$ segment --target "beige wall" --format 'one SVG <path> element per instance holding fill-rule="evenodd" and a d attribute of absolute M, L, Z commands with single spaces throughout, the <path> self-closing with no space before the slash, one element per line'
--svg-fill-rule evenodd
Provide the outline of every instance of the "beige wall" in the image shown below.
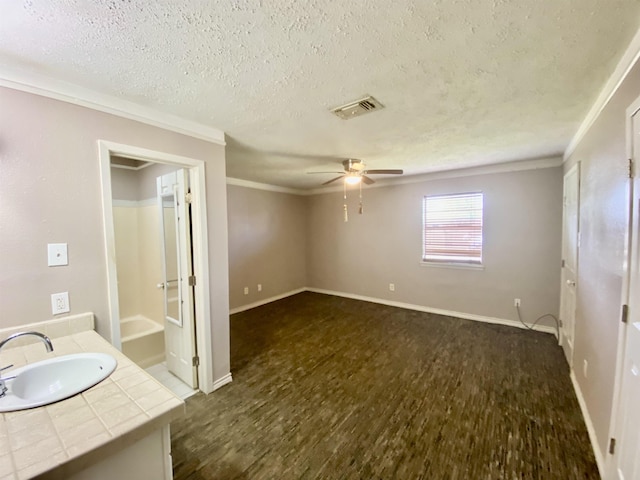
<path fill-rule="evenodd" d="M 601 452 L 606 452 L 613 398 L 623 276 L 625 237 L 629 209 L 625 125 L 625 110 L 640 94 L 640 64 L 637 63 L 565 164 L 565 171 L 579 161 L 581 170 L 580 201 L 580 226 L 581 236 L 578 267 L 576 328 L 574 357 L 575 375 L 595 430 Z M 588 377 L 583 377 L 582 366 L 585 359 L 589 362 Z"/>
<path fill-rule="evenodd" d="M 228 270 L 225 155 L 224 146 L 185 136 L 137 122 L 51 99 L 6 88 L 0 88 L 0 263 L 0 294 L 2 302 L 1 326 L 5 327 L 45 320 L 51 317 L 50 294 L 67 290 L 70 296 L 71 314 L 89 311 L 95 312 L 97 331 L 106 338 L 110 338 L 101 196 L 101 187 L 97 143 L 99 139 L 200 159 L 206 161 L 207 207 L 209 234 L 209 248 L 214 379 L 220 378 L 229 372 L 228 308 Z M 69 244 L 69 265 L 64 267 L 47 267 L 46 246 L 47 242 L 64 242 Z"/>
<path fill-rule="evenodd" d="M 364 190 L 364 215 L 357 215 L 357 190 L 348 193 L 349 222 L 343 222 L 343 194 L 336 192 L 310 197 L 307 223 L 309 244 L 307 266 L 309 287 L 330 290 L 446 310 L 502 319 L 518 320 L 513 305 L 514 298 L 521 298 L 523 315 L 529 322 L 546 313 L 558 314 L 559 306 L 561 218 L 562 206 L 562 169 L 557 167 L 538 170 L 460 177 Z M 422 266 L 422 200 L 424 195 L 466 192 L 481 190 L 484 194 L 484 225 L 483 270 Z M 395 283 L 395 292 L 389 292 L 389 283 Z"/>
<path fill-rule="evenodd" d="M 230 185 L 227 188 L 228 199 L 230 283 L 230 307 L 234 308 L 253 303 L 305 287 L 306 283 L 306 251 L 308 242 L 305 224 L 307 197 Z M 244 295 L 243 290 L 245 286 L 249 287 L 249 295 Z M 262 292 L 257 292 L 257 284 L 262 284 Z"/>

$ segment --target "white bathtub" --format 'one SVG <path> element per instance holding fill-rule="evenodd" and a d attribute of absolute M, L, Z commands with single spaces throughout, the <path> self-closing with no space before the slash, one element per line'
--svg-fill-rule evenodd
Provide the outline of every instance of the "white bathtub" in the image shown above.
<path fill-rule="evenodd" d="M 142 368 L 146 368 L 161 362 L 165 359 L 164 326 L 142 315 L 137 315 L 121 319 L 120 324 L 122 347 L 122 352 Z"/>

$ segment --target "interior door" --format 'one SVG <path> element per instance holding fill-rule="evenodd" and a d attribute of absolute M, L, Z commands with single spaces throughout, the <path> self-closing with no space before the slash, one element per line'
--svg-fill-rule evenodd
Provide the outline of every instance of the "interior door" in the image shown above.
<path fill-rule="evenodd" d="M 560 341 L 569 365 L 572 365 L 574 341 L 576 302 L 576 286 L 579 240 L 579 162 L 566 173 L 564 178 L 563 199 L 563 224 L 562 253 L 561 294 L 560 317 L 562 324 Z"/>
<path fill-rule="evenodd" d="M 616 422 L 616 477 L 620 480 L 632 480 L 640 478 L 640 182 L 634 177 L 632 190 L 631 253 L 629 269 L 630 274 L 629 283 L 628 323 L 624 333 L 625 338 L 624 347 L 622 380 L 619 397 L 619 404 Z M 633 133 L 632 139 L 634 161 L 640 159 L 640 111 L 634 115 L 632 123 Z"/>
<path fill-rule="evenodd" d="M 191 244 L 189 205 L 187 199 L 188 185 L 188 173 L 184 168 L 157 178 L 158 200 L 163 247 L 163 255 L 165 319 L 164 325 L 166 356 L 166 361 L 169 371 L 193 388 L 197 388 L 197 379 L 195 333 L 193 300 Z"/>

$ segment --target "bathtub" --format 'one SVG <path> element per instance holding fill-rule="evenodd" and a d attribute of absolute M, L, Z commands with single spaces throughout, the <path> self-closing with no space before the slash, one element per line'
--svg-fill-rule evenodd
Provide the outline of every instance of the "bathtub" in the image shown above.
<path fill-rule="evenodd" d="M 142 368 L 146 368 L 153 365 L 160 363 L 165 360 L 164 326 L 142 315 L 135 315 L 121 319 L 120 324 L 122 348 L 122 352 Z"/>

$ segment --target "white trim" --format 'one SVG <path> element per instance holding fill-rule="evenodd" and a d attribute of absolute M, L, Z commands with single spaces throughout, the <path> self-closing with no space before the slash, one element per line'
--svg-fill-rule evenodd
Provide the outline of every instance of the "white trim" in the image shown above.
<path fill-rule="evenodd" d="M 229 313 L 232 315 L 238 313 L 270 303 L 287 297 L 301 293 L 308 290 L 307 288 L 301 288 L 271 297 L 255 302 L 231 309 Z"/>
<path fill-rule="evenodd" d="M 487 323 L 496 324 L 525 329 L 526 327 L 518 321 L 514 320 L 483 316 L 469 313 L 445 310 L 419 305 L 400 302 L 377 298 L 348 293 L 329 290 L 313 288 L 304 289 L 311 292 L 343 297 L 407 309 L 424 312 Z M 555 327 L 543 325 L 535 325 L 532 329 L 545 333 L 549 333 L 556 336 L 556 331 Z"/>
<path fill-rule="evenodd" d="M 113 199 L 112 204 L 113 207 L 138 208 L 140 207 L 157 206 L 157 198 L 149 198 L 151 199 L 137 200 L 125 200 Z"/>
<path fill-rule="evenodd" d="M 478 315 L 461 312 L 440 309 L 419 305 L 400 302 L 337 291 L 307 287 L 302 288 L 291 291 L 256 302 L 235 308 L 230 310 L 230 314 L 234 314 L 264 305 L 305 291 L 348 298 L 391 306 L 424 312 L 487 323 L 503 325 L 525 329 L 526 327 L 518 321 Z M 532 329 L 545 333 L 549 333 L 556 336 L 556 328 L 552 326 L 540 325 L 535 325 Z"/>
<path fill-rule="evenodd" d="M 206 125 L 134 103 L 123 99 L 93 91 L 80 86 L 38 74 L 4 68 L 0 74 L 0 86 L 22 91 L 46 97 L 125 118 L 170 131 L 222 145 L 226 145 L 224 131 Z"/>
<path fill-rule="evenodd" d="M 608 432 L 610 438 L 616 438 L 618 434 L 618 411 L 620 406 L 623 380 L 627 331 L 628 324 L 620 323 L 618 333 L 616 355 L 616 362 L 612 405 Z M 630 304 L 630 298 L 631 276 L 632 275 L 631 266 L 633 261 L 632 254 L 632 246 L 634 227 L 634 210 L 633 212 L 636 179 L 630 179 L 628 206 L 629 214 L 626 227 L 625 240 L 623 270 L 622 281 L 621 305 Z M 633 125 L 633 118 L 640 109 L 640 96 L 626 109 L 626 147 L 627 157 L 634 160 L 637 178 L 638 159 L 633 158 L 633 140 L 634 136 Z M 608 455 L 606 459 L 606 470 L 613 479 L 617 467 L 616 462 L 616 457 Z"/>
<path fill-rule="evenodd" d="M 302 190 L 278 186 L 256 182 L 255 182 L 231 177 L 227 177 L 226 180 L 227 185 L 230 185 L 243 187 L 261 190 L 298 195 L 309 195 L 306 191 Z"/>
<path fill-rule="evenodd" d="M 400 178 L 389 178 L 378 180 L 374 185 L 368 185 L 366 189 L 424 182 L 442 179 L 466 177 L 470 176 L 513 172 L 558 167 L 562 165 L 562 156 L 557 156 L 531 160 L 524 160 L 502 163 L 433 172 L 422 174 L 410 175 Z M 343 191 L 343 187 L 324 187 L 309 189 L 299 189 L 284 187 L 251 181 L 231 177 L 227 177 L 227 184 L 249 188 L 305 196 L 309 196 Z"/>
<path fill-rule="evenodd" d="M 483 264 L 477 264 L 467 263 L 459 262 L 461 263 L 447 262 L 438 262 L 420 261 L 419 264 L 421 267 L 434 268 L 450 268 L 454 269 L 477 270 L 484 270 L 485 268 Z"/>
<path fill-rule="evenodd" d="M 577 146 L 616 92 L 632 68 L 640 57 L 640 30 L 639 28 L 617 65 L 614 71 L 605 84 L 597 98 L 572 139 L 566 149 L 563 156 L 564 162 L 568 159 L 574 151 Z"/>
<path fill-rule="evenodd" d="M 213 382 L 212 389 L 211 391 L 214 391 L 222 387 L 227 384 L 232 382 L 232 375 L 231 373 L 227 373 L 227 374 Z M 210 393 L 212 392 L 207 392 Z"/>
<path fill-rule="evenodd" d="M 523 160 L 472 167 L 466 167 L 458 169 L 454 169 L 414 175 L 408 175 L 401 178 L 393 178 L 378 180 L 375 184 L 366 186 L 367 189 L 425 182 L 443 179 L 467 177 L 471 176 L 504 173 L 532 170 L 558 167 L 562 165 L 562 156 L 556 156 L 530 160 Z M 341 187 L 319 188 L 304 191 L 306 195 L 311 195 L 338 192 L 342 192 L 344 187 L 340 186 Z"/>
<path fill-rule="evenodd" d="M 595 429 L 587 408 L 585 400 L 576 378 L 573 370 L 571 370 L 570 376 L 585 422 L 589 437 L 594 453 L 601 478 L 607 478 L 604 474 L 605 468 L 604 460 L 602 451 L 600 449 Z"/>
<path fill-rule="evenodd" d="M 98 145 L 101 175 L 105 246 L 107 269 L 107 286 L 111 327 L 111 343 L 121 350 L 120 330 L 114 233 L 110 168 L 110 155 L 117 155 L 188 168 L 194 190 L 192 200 L 193 255 L 194 273 L 198 279 L 195 286 L 196 338 L 198 354 L 201 359 L 198 369 L 199 387 L 205 394 L 214 390 L 210 302 L 208 244 L 206 200 L 205 165 L 203 160 L 195 159 L 102 140 L 98 140 Z"/>

